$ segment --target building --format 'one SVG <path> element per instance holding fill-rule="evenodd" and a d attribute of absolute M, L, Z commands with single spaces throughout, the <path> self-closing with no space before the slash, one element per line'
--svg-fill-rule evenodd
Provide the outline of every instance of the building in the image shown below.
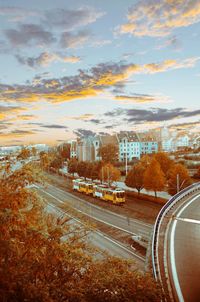
<path fill-rule="evenodd" d="M 184 134 L 186 135 L 179 134 L 181 135 L 177 135 L 176 142 L 176 150 L 179 149 L 183 149 L 189 147 L 189 139 L 188 135 Z"/>
<path fill-rule="evenodd" d="M 87 137 L 83 137 L 78 139 L 77 142 L 77 157 L 78 161 L 94 161 L 95 157 L 94 147 L 93 142 L 93 136 L 89 136 Z"/>
<path fill-rule="evenodd" d="M 119 161 L 125 161 L 129 162 L 134 160 L 136 159 L 140 159 L 141 151 L 140 147 L 140 143 L 138 135 L 134 132 L 126 132 L 122 131 L 117 135 L 119 147 Z"/>
<path fill-rule="evenodd" d="M 77 158 L 77 141 L 75 140 L 73 140 L 69 142 L 70 144 L 70 159 L 73 158 Z"/>
<path fill-rule="evenodd" d="M 99 149 L 102 145 L 103 146 L 110 144 L 113 144 L 118 146 L 118 142 L 117 137 L 116 135 L 98 135 L 96 136 L 90 136 L 79 138 L 77 141 L 77 157 L 79 161 L 97 161 L 101 160 L 101 156 L 99 154 Z"/>
<path fill-rule="evenodd" d="M 138 135 L 140 142 L 140 154 L 142 155 L 146 154 L 150 154 L 157 153 L 159 148 L 158 146 L 158 142 L 156 141 L 156 137 L 151 133 L 147 132 L 149 133 L 142 133 L 138 134 Z"/>

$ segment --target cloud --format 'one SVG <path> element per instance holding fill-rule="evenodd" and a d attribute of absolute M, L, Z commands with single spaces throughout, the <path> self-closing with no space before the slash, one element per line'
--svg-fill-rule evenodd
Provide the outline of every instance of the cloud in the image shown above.
<path fill-rule="evenodd" d="M 170 125 L 169 128 L 176 129 L 178 131 L 189 130 L 193 130 L 194 128 L 198 128 L 200 131 L 200 120 L 196 122 L 193 122 L 181 123 Z"/>
<path fill-rule="evenodd" d="M 132 63 L 126 64 L 122 62 L 116 63 L 111 62 L 98 64 L 89 70 L 84 70 L 80 69 L 78 74 L 73 76 L 66 76 L 59 79 L 42 79 L 38 82 L 25 85 L 8 85 L 0 84 L 0 100 L 28 102 L 35 102 L 41 100 L 46 100 L 54 103 L 71 101 L 73 100 L 101 96 L 112 89 L 118 87 L 116 86 L 126 82 L 128 78 L 135 74 L 150 74 L 169 71 L 170 70 L 174 70 L 180 68 L 191 68 L 198 62 L 200 58 L 189 58 L 181 61 L 171 60 L 166 60 L 162 62 L 140 65 Z"/>
<path fill-rule="evenodd" d="M 0 120 L 4 120 L 9 115 L 17 114 L 17 113 L 25 110 L 25 108 L 17 106 L 16 106 L 0 105 Z"/>
<path fill-rule="evenodd" d="M 33 68 L 42 67 L 40 66 L 45 67 L 56 61 L 67 63 L 76 63 L 80 61 L 80 58 L 75 56 L 66 56 L 59 54 L 53 53 L 43 52 L 37 57 L 24 57 L 20 55 L 16 54 L 16 60 L 17 58 L 18 62 L 29 67 Z"/>
<path fill-rule="evenodd" d="M 180 40 L 174 35 L 169 37 L 163 42 L 162 40 L 162 44 L 159 45 L 155 48 L 158 49 L 162 49 L 167 47 L 171 47 L 176 51 L 180 51 L 182 47 L 180 46 L 182 46 Z"/>
<path fill-rule="evenodd" d="M 14 7 L 8 6 L 10 7 L 1 7 L 0 10 L 0 15 L 4 16 L 8 20 L 12 22 L 17 22 L 22 21 L 31 17 L 35 17 L 39 15 L 39 11 L 26 9 L 21 7 Z"/>
<path fill-rule="evenodd" d="M 101 124 L 104 122 L 102 120 L 98 119 L 92 119 L 88 121 L 97 125 Z"/>
<path fill-rule="evenodd" d="M 28 114 L 22 114 L 24 115 L 19 115 L 17 116 L 17 120 L 24 120 L 22 121 L 32 120 L 37 118 L 37 116 Z"/>
<path fill-rule="evenodd" d="M 35 134 L 35 132 L 26 130 L 12 130 L 14 131 L 6 132 L 0 132 L 0 135 L 3 140 L 4 137 L 4 139 L 8 138 L 10 139 L 18 137 L 22 137 L 31 135 Z"/>
<path fill-rule="evenodd" d="M 80 129 L 77 129 L 73 131 L 75 135 L 79 137 L 82 138 L 80 137 L 95 136 L 96 134 L 96 133 L 90 130 L 82 129 L 78 128 Z"/>
<path fill-rule="evenodd" d="M 75 10 L 63 9 L 59 9 L 61 8 L 55 9 L 47 10 L 43 16 L 43 20 L 44 24 L 46 24 L 55 28 L 56 27 L 63 28 L 68 31 L 76 28 L 85 26 L 94 22 L 105 14 L 104 12 L 98 11 L 91 7 L 84 7 Z"/>
<path fill-rule="evenodd" d="M 91 39 L 91 35 L 88 31 L 82 30 L 75 34 L 70 33 L 72 32 L 64 32 L 62 33 L 60 43 L 62 48 L 75 48 L 80 47 L 86 43 L 89 39 L 90 37 Z"/>
<path fill-rule="evenodd" d="M 169 99 L 167 97 L 160 95 L 156 95 L 138 94 L 134 94 L 132 95 L 117 95 L 116 94 L 115 99 L 121 101 L 125 101 L 127 103 L 143 103 L 160 102 L 169 102 Z"/>
<path fill-rule="evenodd" d="M 139 123 L 146 122 L 156 122 L 167 121 L 179 118 L 184 118 L 196 116 L 200 115 L 200 110 L 187 110 L 183 108 L 168 109 L 160 108 L 152 108 L 148 110 L 146 109 L 121 109 L 108 112 L 105 115 L 109 117 L 115 117 L 121 115 L 125 116 L 124 117 L 124 121 L 131 122 Z"/>
<path fill-rule="evenodd" d="M 120 34 L 129 33 L 136 36 L 145 36 L 160 37 L 165 36 L 170 34 L 174 29 L 182 27 L 186 27 L 200 21 L 200 0 L 162 0 L 150 0 L 152 1 L 140 0 L 136 4 L 129 8 L 127 16 L 128 22 L 124 24 L 120 27 Z"/>
<path fill-rule="evenodd" d="M 65 119 L 76 120 L 89 120 L 95 115 L 87 113 L 79 116 L 66 117 L 68 118 Z"/>
<path fill-rule="evenodd" d="M 165 72 L 165 71 L 178 69 L 185 68 L 189 68 L 194 67 L 196 63 L 200 60 L 200 57 L 190 57 L 192 58 L 188 58 L 181 61 L 178 61 L 174 59 L 163 60 L 165 61 L 157 63 L 152 63 L 143 65 L 143 72 L 146 73 L 154 73 Z"/>
<path fill-rule="evenodd" d="M 68 127 L 62 125 L 56 124 L 52 124 L 48 125 L 41 125 L 41 127 L 53 129 L 67 129 Z"/>
<path fill-rule="evenodd" d="M 55 39 L 50 31 L 45 30 L 41 25 L 33 24 L 22 24 L 18 26 L 18 29 L 6 29 L 4 32 L 11 45 L 15 47 L 30 46 L 34 45 L 35 46 L 47 46 L 55 42 Z"/>

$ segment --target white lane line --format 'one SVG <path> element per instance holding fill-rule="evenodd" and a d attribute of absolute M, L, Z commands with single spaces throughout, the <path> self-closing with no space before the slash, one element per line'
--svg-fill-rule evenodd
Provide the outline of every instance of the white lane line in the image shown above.
<path fill-rule="evenodd" d="M 134 253 L 127 248 L 122 245 L 114 240 L 107 236 L 103 233 L 98 231 L 92 230 L 93 232 L 102 237 L 113 243 L 130 254 L 144 262 L 145 262 L 145 258 L 140 256 L 135 253 Z M 59 212 L 69 217 L 73 220 L 77 222 L 82 225 L 86 226 L 83 222 L 68 214 L 62 210 L 56 207 L 56 206 L 49 203 L 48 204 L 48 205 L 54 208 Z M 46 193 L 45 190 L 44 192 Z M 52 196 L 51 193 L 50 195 Z"/>
<path fill-rule="evenodd" d="M 123 249 L 130 254 L 134 255 L 136 257 L 144 262 L 145 262 L 145 258 L 142 257 L 134 253 L 127 248 L 122 245 L 109 237 L 108 237 L 102 233 L 101 233 L 97 231 L 96 232 L 96 233 L 104 238 L 105 238 L 111 242 L 118 246 L 122 249 Z"/>
<path fill-rule="evenodd" d="M 198 220 L 187 218 L 180 218 L 176 217 L 175 219 L 179 221 L 182 221 L 196 224 L 200 224 L 200 220 Z"/>
<path fill-rule="evenodd" d="M 178 296 L 179 302 L 184 302 L 184 300 L 180 286 L 177 272 L 176 268 L 175 257 L 174 238 L 175 240 L 175 230 L 177 223 L 177 219 L 173 222 L 172 226 L 171 237 L 170 251 L 171 257 L 171 264 L 172 272 L 174 283 L 176 290 Z M 198 198 L 199 198 L 199 195 L 197 195 L 187 203 L 183 207 L 178 213 L 177 215 L 178 219 L 179 217 L 182 213 L 192 202 Z"/>
<path fill-rule="evenodd" d="M 90 204 L 91 206 L 97 209 L 108 213 L 113 215 L 117 217 L 119 217 L 123 219 L 127 219 L 127 217 L 116 213 L 100 207 L 91 203 Z M 67 194 L 72 197 L 82 202 L 84 201 L 84 200 L 72 194 L 61 189 L 50 184 L 47 185 L 61 192 L 62 193 Z M 130 221 L 134 221 L 133 222 L 138 224 L 152 229 L 153 225 L 145 223 L 142 222 L 132 218 L 130 218 Z"/>
<path fill-rule="evenodd" d="M 98 218 L 94 217 L 91 215 L 76 208 L 74 208 L 76 211 L 89 217 L 95 220 L 110 226 L 117 229 L 125 232 L 132 235 L 139 235 L 137 234 L 132 232 L 117 226 L 107 222 Z M 36 185 L 34 186 L 39 189 L 39 190 L 53 198 L 59 202 L 63 204 L 64 202 L 59 199 L 50 193 L 47 192 L 42 189 Z"/>

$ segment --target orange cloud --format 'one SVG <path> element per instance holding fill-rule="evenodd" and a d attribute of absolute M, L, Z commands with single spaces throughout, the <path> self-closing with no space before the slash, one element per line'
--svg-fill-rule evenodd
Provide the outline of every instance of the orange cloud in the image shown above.
<path fill-rule="evenodd" d="M 144 0 L 138 2 L 130 8 L 127 16 L 128 22 L 120 26 L 120 33 L 130 33 L 136 36 L 145 36 L 160 37 L 168 35 L 176 28 L 185 27 L 191 25 L 200 21 L 200 0 L 176 0 L 169 0 L 155 1 L 157 0 L 149 1 Z"/>
<path fill-rule="evenodd" d="M 123 83 L 134 74 L 142 74 L 163 72 L 180 68 L 191 68 L 200 60 L 197 56 L 196 58 L 190 58 L 180 61 L 170 59 L 162 62 L 141 65 L 135 64 L 128 64 L 106 63 L 98 64 L 89 71 L 80 70 L 78 75 L 65 77 L 58 79 L 44 79 L 40 81 L 40 83 L 32 85 L 18 85 L 10 86 L 0 85 L 1 91 L 0 96 L 0 100 L 28 102 L 33 102 L 45 100 L 55 103 L 65 102 L 92 97 L 97 97 L 109 91 L 110 88 L 114 88 L 118 83 Z M 112 96 L 115 100 L 115 95 Z"/>
<path fill-rule="evenodd" d="M 164 103 L 169 102 L 169 98 L 166 97 L 161 95 L 141 95 L 137 94 L 132 96 L 126 95 L 119 95 L 115 96 L 115 99 L 123 102 L 130 103 L 150 103 L 155 102 Z"/>

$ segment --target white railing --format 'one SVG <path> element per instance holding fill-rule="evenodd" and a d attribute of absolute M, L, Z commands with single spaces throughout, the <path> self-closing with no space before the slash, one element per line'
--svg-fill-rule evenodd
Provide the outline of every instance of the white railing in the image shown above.
<path fill-rule="evenodd" d="M 161 281 L 160 271 L 158 259 L 158 247 L 159 235 L 159 231 L 162 221 L 165 216 L 170 210 L 171 208 L 185 197 L 198 190 L 200 190 L 200 182 L 193 184 L 179 192 L 169 199 L 169 201 L 163 206 L 158 215 L 154 226 L 152 242 L 152 262 L 154 278 L 157 280 Z"/>

